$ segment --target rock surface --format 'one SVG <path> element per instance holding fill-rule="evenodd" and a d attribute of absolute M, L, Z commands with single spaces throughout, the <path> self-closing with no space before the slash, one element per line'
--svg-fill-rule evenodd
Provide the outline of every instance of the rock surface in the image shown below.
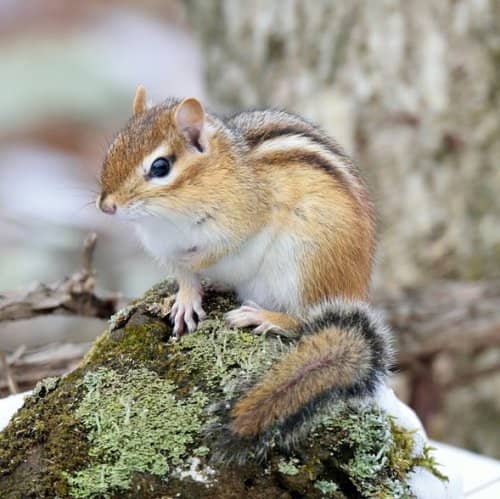
<path fill-rule="evenodd" d="M 420 429 L 409 429 L 393 395 L 386 390 L 379 398 L 380 405 L 337 406 L 317 415 L 307 436 L 293 452 L 280 449 L 272 434 L 265 444 L 268 450 L 266 462 L 262 464 L 253 459 L 255 442 L 242 442 L 238 452 L 248 455 L 245 464 L 232 464 L 219 434 L 226 418 L 228 404 L 291 347 L 280 340 L 256 336 L 247 331 L 227 329 L 221 315 L 235 304 L 233 296 L 206 290 L 205 303 L 209 315 L 198 331 L 175 342 L 170 339 L 171 328 L 164 319 L 166 310 L 161 301 L 174 290 L 170 284 L 163 282 L 111 318 L 109 329 L 97 340 L 79 368 L 62 378 L 49 378 L 40 383 L 0 437 L 0 496 L 5 498 L 40 497 L 208 497 L 290 498 L 303 497 L 409 497 L 413 494 L 408 482 L 418 470 L 427 470 L 433 481 L 445 491 L 445 484 Z"/>

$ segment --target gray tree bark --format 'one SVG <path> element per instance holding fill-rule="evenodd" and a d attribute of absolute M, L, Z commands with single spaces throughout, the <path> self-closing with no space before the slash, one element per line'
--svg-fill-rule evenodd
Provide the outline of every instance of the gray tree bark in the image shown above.
<path fill-rule="evenodd" d="M 479 278 L 498 272 L 500 261 L 500 229 L 497 222 L 500 214 L 500 170 L 497 166 L 500 146 L 500 4 L 495 0 L 344 1 L 258 0 L 185 0 L 186 15 L 201 38 L 209 94 L 214 108 L 228 110 L 259 106 L 283 106 L 316 121 L 335 136 L 355 156 L 371 185 L 380 218 L 380 245 L 375 284 L 383 284 L 384 288 L 422 285 L 434 277 Z"/>

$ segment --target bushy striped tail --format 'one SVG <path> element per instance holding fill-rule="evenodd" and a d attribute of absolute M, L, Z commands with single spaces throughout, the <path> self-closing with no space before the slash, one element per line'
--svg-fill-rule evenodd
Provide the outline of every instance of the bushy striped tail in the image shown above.
<path fill-rule="evenodd" d="M 278 435 L 282 445 L 289 446 L 299 439 L 316 415 L 323 414 L 324 407 L 336 402 L 372 397 L 380 383 L 384 382 L 392 361 L 391 341 L 388 329 L 368 305 L 361 302 L 332 301 L 313 308 L 299 331 L 301 338 L 296 346 L 277 363 L 233 405 L 229 415 L 227 442 L 252 443 L 261 447 L 252 452 L 258 457 L 265 456 L 266 435 Z"/>

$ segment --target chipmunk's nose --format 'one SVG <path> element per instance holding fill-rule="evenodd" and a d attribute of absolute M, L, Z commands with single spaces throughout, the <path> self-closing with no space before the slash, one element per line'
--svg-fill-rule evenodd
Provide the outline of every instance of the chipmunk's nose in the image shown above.
<path fill-rule="evenodd" d="M 103 192 L 99 197 L 97 200 L 97 204 L 98 206 L 104 213 L 109 214 L 115 214 L 117 210 L 117 208 L 116 204 L 113 200 L 108 194 Z"/>

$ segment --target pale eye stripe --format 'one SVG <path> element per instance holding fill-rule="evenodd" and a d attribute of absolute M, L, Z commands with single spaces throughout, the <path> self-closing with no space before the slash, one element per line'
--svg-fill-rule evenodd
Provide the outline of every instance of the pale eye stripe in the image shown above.
<path fill-rule="evenodd" d="M 142 176 L 148 174 L 152 164 L 157 157 L 168 157 L 171 153 L 170 149 L 167 144 L 162 143 L 157 147 L 149 154 L 144 157 L 140 164 L 136 167 L 137 174 Z"/>
<path fill-rule="evenodd" d="M 171 156 L 172 152 L 167 143 L 162 143 L 149 154 L 145 156 L 141 162 L 136 168 L 136 174 L 144 179 L 148 174 L 152 164 L 158 157 L 167 157 Z M 151 178 L 147 180 L 149 185 L 163 186 L 172 183 L 177 176 L 178 172 L 174 165 L 169 173 L 169 174 L 164 177 L 156 178 Z"/>

